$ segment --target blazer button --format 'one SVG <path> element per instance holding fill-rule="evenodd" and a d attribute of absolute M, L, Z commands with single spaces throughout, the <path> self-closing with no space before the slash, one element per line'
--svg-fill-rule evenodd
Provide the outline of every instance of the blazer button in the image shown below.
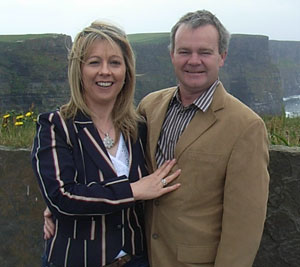
<path fill-rule="evenodd" d="M 158 239 L 159 237 L 160 236 L 156 233 L 152 234 L 152 236 L 153 239 Z"/>
<path fill-rule="evenodd" d="M 157 200 L 154 200 L 154 204 L 155 206 L 159 206 L 159 200 L 155 199 Z"/>
<path fill-rule="evenodd" d="M 122 229 L 122 225 L 120 223 L 118 226 L 117 224 L 117 229 Z"/>

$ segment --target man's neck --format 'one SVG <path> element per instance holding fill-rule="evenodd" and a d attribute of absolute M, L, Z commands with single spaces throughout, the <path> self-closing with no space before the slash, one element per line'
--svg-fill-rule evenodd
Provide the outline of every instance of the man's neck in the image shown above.
<path fill-rule="evenodd" d="M 204 93 L 208 90 L 215 84 L 220 80 L 218 79 L 207 88 L 205 89 L 194 90 L 194 92 L 190 90 L 185 90 L 184 87 L 180 86 L 180 85 L 178 86 L 179 90 L 179 95 L 183 106 L 186 107 L 190 105 Z"/>
<path fill-rule="evenodd" d="M 192 94 L 193 93 L 189 93 L 184 90 L 182 90 L 179 86 L 179 93 L 180 99 L 182 103 L 183 106 L 186 107 L 190 105 L 206 91 L 208 89 Z"/>

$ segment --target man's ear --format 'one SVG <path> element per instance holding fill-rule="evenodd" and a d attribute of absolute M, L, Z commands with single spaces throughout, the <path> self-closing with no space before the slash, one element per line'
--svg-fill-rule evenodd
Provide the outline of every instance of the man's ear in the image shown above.
<path fill-rule="evenodd" d="M 173 61 L 174 55 L 174 51 L 170 51 L 170 56 L 172 63 Z"/>
<path fill-rule="evenodd" d="M 227 56 L 227 51 L 223 52 L 221 55 L 220 53 L 220 58 L 219 67 L 220 67 L 224 66 L 225 60 Z"/>

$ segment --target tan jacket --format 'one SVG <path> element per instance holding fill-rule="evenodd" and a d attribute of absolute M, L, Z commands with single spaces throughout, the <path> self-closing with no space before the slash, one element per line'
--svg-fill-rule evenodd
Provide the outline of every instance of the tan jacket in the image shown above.
<path fill-rule="evenodd" d="M 261 118 L 246 106 L 225 91 L 221 83 L 215 92 L 211 106 L 205 113 L 198 111 L 184 132 L 179 139 L 175 149 L 176 167 L 182 170 L 181 174 L 175 182 L 180 182 L 181 186 L 178 190 L 152 201 L 146 203 L 146 231 L 151 267 L 189 267 L 196 266 L 235 267 L 251 267 L 259 246 L 263 229 L 267 205 L 269 177 L 267 169 L 268 161 L 268 142 L 265 126 Z M 139 112 L 147 119 L 148 133 L 147 153 L 150 163 L 150 169 L 156 169 L 155 154 L 157 143 L 168 105 L 176 87 L 152 93 L 143 99 L 139 107 Z"/>

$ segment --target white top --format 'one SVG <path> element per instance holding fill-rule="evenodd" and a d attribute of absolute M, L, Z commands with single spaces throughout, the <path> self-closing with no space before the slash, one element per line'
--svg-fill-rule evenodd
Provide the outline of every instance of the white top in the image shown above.
<path fill-rule="evenodd" d="M 109 154 L 118 176 L 126 175 L 124 176 L 128 177 L 129 175 L 129 155 L 127 147 L 122 134 L 121 133 L 119 142 L 118 147 L 116 154 L 116 156 Z"/>
<path fill-rule="evenodd" d="M 111 159 L 118 176 L 126 175 L 124 176 L 128 177 L 129 175 L 129 155 L 127 147 L 122 134 L 121 133 L 116 156 L 114 156 L 110 154 L 109 155 Z M 117 256 L 116 259 L 126 255 L 126 254 L 122 249 Z"/>

